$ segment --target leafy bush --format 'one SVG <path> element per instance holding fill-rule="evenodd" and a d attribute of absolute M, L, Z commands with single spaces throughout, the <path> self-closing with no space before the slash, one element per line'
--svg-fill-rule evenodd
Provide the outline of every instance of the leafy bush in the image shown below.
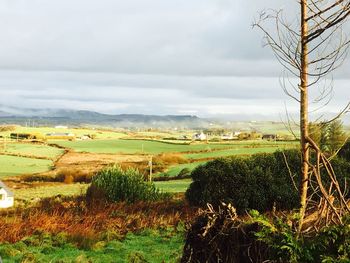
<path fill-rule="evenodd" d="M 338 181 L 342 189 L 346 188 L 349 185 L 350 181 L 350 161 L 348 161 L 342 158 L 335 158 L 331 160 L 331 163 L 335 173 Z M 346 197 L 350 197 L 350 194 L 348 190 L 345 194 L 346 194 Z"/>
<path fill-rule="evenodd" d="M 279 209 L 290 209 L 297 208 L 299 204 L 298 197 L 300 163 L 301 156 L 299 150 L 287 150 L 268 154 L 257 154 L 250 157 L 234 157 L 218 159 L 196 168 L 191 175 L 193 182 L 186 193 L 186 197 L 192 205 L 197 205 L 202 206 L 208 203 L 212 204 L 216 206 L 223 202 L 228 203 L 232 203 L 240 213 L 250 209 L 255 209 L 259 211 L 266 211 L 271 209 L 274 205 Z M 334 158 L 331 162 L 340 185 L 343 190 L 350 182 L 350 162 L 340 158 Z M 324 170 L 320 170 L 326 186 L 330 182 Z M 318 198 L 315 194 L 314 198 Z"/>
<path fill-rule="evenodd" d="M 294 228 L 285 222 L 286 218 L 275 218 L 273 221 L 255 211 L 250 212 L 252 219 L 250 223 L 257 224 L 261 227 L 255 234 L 258 240 L 268 245 L 269 249 L 269 260 L 273 260 L 273 262 L 322 262 L 327 263 L 334 262 L 350 262 L 350 222 L 348 218 L 344 220 L 344 225 L 333 225 L 325 227 L 318 232 L 306 235 L 298 235 Z"/>
<path fill-rule="evenodd" d="M 240 262 L 291 262 L 295 263 L 300 262 L 306 263 L 319 262 L 325 263 L 346 262 L 350 262 L 350 218 L 344 218 L 344 224 L 324 227 L 319 231 L 297 233 L 293 221 L 297 219 L 294 214 L 287 216 L 269 218 L 255 210 L 251 210 L 249 220 L 237 216 L 235 208 L 230 204 L 222 204 L 217 210 L 209 205 L 207 210 L 202 211 L 190 227 L 187 233 L 182 262 L 225 262 L 229 263 Z"/>
<path fill-rule="evenodd" d="M 221 158 L 205 164 L 196 168 L 191 175 L 193 182 L 186 193 L 186 197 L 192 205 L 203 205 L 210 203 L 216 206 L 223 202 L 228 203 L 232 203 L 240 213 L 248 209 L 256 209 L 260 211 L 265 211 L 270 209 L 275 205 L 281 209 L 290 209 L 298 206 L 298 193 L 292 182 L 291 176 L 295 177 L 295 183 L 297 188 L 298 182 L 297 175 L 300 169 L 300 154 L 296 149 L 283 152 L 278 152 L 271 154 L 258 154 L 248 158 L 240 157 Z M 289 169 L 286 165 L 283 153 L 288 161 Z"/>
<path fill-rule="evenodd" d="M 125 201 L 131 203 L 138 201 L 153 201 L 161 199 L 167 196 L 167 195 L 160 192 L 153 183 L 144 181 L 143 175 L 137 170 L 130 168 L 124 171 L 118 166 L 113 166 L 100 171 L 97 175 L 92 178 L 91 186 L 87 189 L 87 197 L 89 201 L 100 199 L 104 199 L 111 202 Z"/>

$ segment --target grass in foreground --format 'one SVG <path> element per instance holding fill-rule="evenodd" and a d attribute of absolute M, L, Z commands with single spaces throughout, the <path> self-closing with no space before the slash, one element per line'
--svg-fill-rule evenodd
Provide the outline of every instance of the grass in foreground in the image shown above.
<path fill-rule="evenodd" d="M 182 254 L 184 239 L 184 231 L 181 227 L 178 229 L 171 228 L 160 230 L 147 229 L 137 233 L 129 233 L 122 239 L 106 240 L 98 241 L 90 240 L 88 236 L 83 243 L 84 246 L 79 248 L 79 244 L 75 244 L 74 240 L 70 240 L 62 233 L 55 237 L 45 234 L 32 236 L 14 244 L 4 244 L 0 245 L 0 253 L 4 263 L 27 262 L 98 262 L 96 263 L 112 262 L 177 262 Z"/>
<path fill-rule="evenodd" d="M 25 174 L 31 174 L 40 172 L 44 172 L 50 170 L 53 164 L 52 161 L 48 160 L 28 158 L 13 156 L 0 155 L 0 178 L 4 178 L 7 177 L 20 175 Z"/>

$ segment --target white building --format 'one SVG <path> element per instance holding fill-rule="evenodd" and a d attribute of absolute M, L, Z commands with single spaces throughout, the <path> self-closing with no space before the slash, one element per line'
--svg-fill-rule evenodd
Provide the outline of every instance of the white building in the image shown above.
<path fill-rule="evenodd" d="M 0 181 L 0 208 L 8 208 L 13 206 L 14 204 L 14 196 L 13 192 L 9 190 L 9 189 L 4 183 Z"/>
<path fill-rule="evenodd" d="M 231 140 L 235 137 L 233 137 L 233 133 L 229 133 L 227 134 L 223 134 L 221 137 L 222 140 Z"/>
<path fill-rule="evenodd" d="M 207 136 L 202 132 L 200 133 L 194 134 L 192 137 L 193 140 L 196 140 L 203 141 L 207 139 Z"/>

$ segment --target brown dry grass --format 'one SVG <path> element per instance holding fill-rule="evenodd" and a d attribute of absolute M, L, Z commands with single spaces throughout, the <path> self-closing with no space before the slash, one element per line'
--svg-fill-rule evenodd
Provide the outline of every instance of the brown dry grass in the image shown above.
<path fill-rule="evenodd" d="M 188 163 L 189 161 L 184 157 L 180 154 L 176 153 L 163 153 L 154 157 L 154 162 L 160 162 L 166 165 L 179 164 Z"/>
<path fill-rule="evenodd" d="M 103 204 L 95 204 L 88 207 L 83 197 L 71 198 L 53 199 L 45 199 L 35 207 L 30 208 L 13 210 L 10 212 L 2 212 L 0 219 L 0 242 L 16 242 L 27 236 L 30 236 L 38 230 L 54 234 L 65 232 L 71 237 L 78 236 L 94 236 L 97 238 L 106 232 L 113 232 L 122 236 L 131 231 L 133 232 L 148 228 L 175 226 L 181 221 L 189 222 L 196 214 L 195 209 L 182 202 L 174 200 L 165 202 L 128 204 L 120 203 L 107 205 Z"/>

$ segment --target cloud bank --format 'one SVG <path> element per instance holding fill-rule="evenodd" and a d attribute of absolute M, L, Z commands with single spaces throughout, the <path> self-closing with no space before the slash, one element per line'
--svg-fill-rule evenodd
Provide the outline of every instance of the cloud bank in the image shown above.
<path fill-rule="evenodd" d="M 262 47 L 262 36 L 260 32 L 252 29 L 251 25 L 260 10 L 268 8 L 294 10 L 296 3 L 279 0 L 258 1 L 216 0 L 180 0 L 176 1 L 162 0 L 132 0 L 128 1 L 112 0 L 47 0 L 5 0 L 0 2 L 0 105 L 36 108 L 61 108 L 93 110 L 106 113 L 181 114 L 195 114 L 202 117 L 240 115 L 265 115 L 275 119 L 284 114 L 285 104 L 292 111 L 297 111 L 296 105 L 281 91 L 279 80 L 282 70 L 269 49 Z M 349 98 L 349 68 L 345 65 L 336 77 L 334 100 L 324 111 L 337 111 Z"/>

